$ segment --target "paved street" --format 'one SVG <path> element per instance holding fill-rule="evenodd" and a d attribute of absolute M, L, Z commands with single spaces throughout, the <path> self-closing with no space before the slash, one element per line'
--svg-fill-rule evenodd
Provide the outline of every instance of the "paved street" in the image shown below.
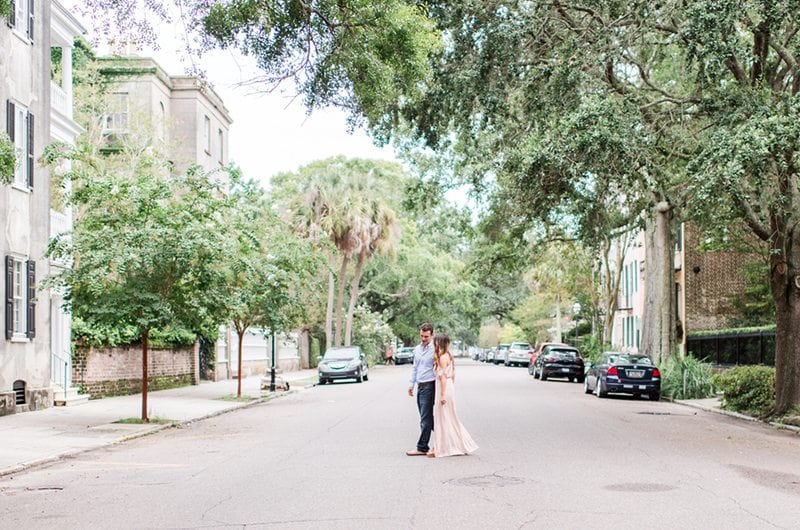
<path fill-rule="evenodd" d="M 456 394 L 462 420 L 481 448 L 474 456 L 437 459 L 404 456 L 416 441 L 418 421 L 414 401 L 404 394 L 410 366 L 375 368 L 365 384 L 340 383 L 313 388 L 265 403 L 0 479 L 0 527 L 5 528 L 442 528 L 797 528 L 800 514 L 800 438 L 793 434 L 674 404 L 587 396 L 577 383 L 532 380 L 525 369 L 486 365 L 459 359 Z"/>

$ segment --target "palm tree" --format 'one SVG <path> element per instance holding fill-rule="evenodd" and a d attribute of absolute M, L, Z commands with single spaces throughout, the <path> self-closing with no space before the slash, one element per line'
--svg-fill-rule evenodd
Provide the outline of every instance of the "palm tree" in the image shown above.
<path fill-rule="evenodd" d="M 369 203 L 368 217 L 367 222 L 362 225 L 362 229 L 360 233 L 361 243 L 355 274 L 351 284 L 350 299 L 347 316 L 344 346 L 349 346 L 352 341 L 352 334 L 353 320 L 356 307 L 364 264 L 375 255 L 395 254 L 399 238 L 399 224 L 394 211 L 378 198 L 373 198 Z"/>

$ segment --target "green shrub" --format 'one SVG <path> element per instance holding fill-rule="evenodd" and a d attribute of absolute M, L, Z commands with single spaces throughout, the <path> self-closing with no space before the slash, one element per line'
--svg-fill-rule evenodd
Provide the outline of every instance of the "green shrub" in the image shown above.
<path fill-rule="evenodd" d="M 722 408 L 759 417 L 765 417 L 771 413 L 775 405 L 775 368 L 763 366 L 739 366 L 730 369 L 725 372 L 714 377 L 714 384 L 723 391 Z"/>
<path fill-rule="evenodd" d="M 104 326 L 92 325 L 79 317 L 73 315 L 72 324 L 72 332 L 74 339 L 88 346 L 103 347 L 111 347 L 138 344 L 140 340 L 140 334 L 134 326 Z M 150 332 L 149 347 L 156 349 L 167 349 L 188 347 L 193 345 L 196 337 L 195 333 L 180 327 L 169 326 L 161 329 L 154 329 Z"/>
<path fill-rule="evenodd" d="M 683 358 L 676 356 L 668 358 L 662 365 L 661 391 L 663 395 L 676 399 L 696 399 L 709 397 L 714 394 L 714 388 L 712 368 L 711 364 L 703 362 L 690 355 Z"/>

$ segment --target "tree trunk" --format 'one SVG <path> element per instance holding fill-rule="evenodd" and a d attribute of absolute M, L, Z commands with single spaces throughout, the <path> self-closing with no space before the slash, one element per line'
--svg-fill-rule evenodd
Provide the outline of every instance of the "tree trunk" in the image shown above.
<path fill-rule="evenodd" d="M 554 342 L 562 343 L 561 317 L 561 298 L 560 294 L 556 294 L 556 306 L 555 329 Z"/>
<path fill-rule="evenodd" d="M 147 400 L 148 396 L 148 352 L 149 330 L 148 328 L 141 333 L 142 345 L 142 405 L 141 418 L 144 423 L 149 423 Z"/>
<path fill-rule="evenodd" d="M 641 351 L 649 356 L 658 364 L 675 353 L 675 306 L 673 293 L 674 289 L 674 243 L 671 229 L 672 207 L 664 200 L 655 205 L 647 217 L 645 227 L 645 301 L 642 320 L 643 324 L 641 343 Z"/>
<path fill-rule="evenodd" d="M 796 267 L 800 260 L 800 241 L 790 241 L 789 245 L 784 245 L 782 237 L 776 236 L 771 244 L 772 250 L 770 275 L 771 287 L 776 309 L 776 341 L 775 345 L 776 391 L 776 399 L 775 414 L 782 414 L 800 404 L 800 341 L 798 335 L 800 328 L 800 270 Z M 789 264 L 785 259 L 786 246 L 788 248 Z"/>
<path fill-rule="evenodd" d="M 242 367 L 243 363 L 242 359 L 243 355 L 243 338 L 246 328 L 240 327 L 237 323 L 236 328 L 238 339 L 238 357 L 237 380 L 237 398 L 241 398 L 242 394 Z"/>
<path fill-rule="evenodd" d="M 360 280 L 362 275 L 364 263 L 365 263 L 367 254 L 367 247 L 365 245 L 359 254 L 355 274 L 351 284 L 350 300 L 346 320 L 346 326 L 344 342 L 344 346 L 350 346 L 352 341 L 352 327 L 359 291 Z"/>
<path fill-rule="evenodd" d="M 335 289 L 335 279 L 333 271 L 329 269 L 328 286 L 328 293 L 326 309 L 325 332 L 325 348 L 326 350 L 331 348 L 333 339 L 333 312 Z"/>
<path fill-rule="evenodd" d="M 606 278 L 604 284 L 604 299 L 605 304 L 604 311 L 604 323 L 602 341 L 604 347 L 610 346 L 613 339 L 612 335 L 615 313 L 618 306 L 619 292 L 625 255 L 630 245 L 631 235 L 626 233 L 621 239 L 618 245 L 614 245 L 615 254 L 612 261 L 611 251 L 612 244 L 610 240 L 607 242 L 603 258 L 606 271 Z"/>
<path fill-rule="evenodd" d="M 343 311 L 344 301 L 344 294 L 347 272 L 347 268 L 349 261 L 349 256 L 343 254 L 338 280 L 338 290 L 336 304 L 336 313 L 334 346 L 338 347 L 342 345 Z"/>

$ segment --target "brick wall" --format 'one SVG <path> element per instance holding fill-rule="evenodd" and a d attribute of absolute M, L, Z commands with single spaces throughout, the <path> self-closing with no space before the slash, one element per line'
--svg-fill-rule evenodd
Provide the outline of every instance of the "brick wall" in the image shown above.
<path fill-rule="evenodd" d="M 141 392 L 142 354 L 140 346 L 112 348 L 76 348 L 73 358 L 73 383 L 81 388 L 83 393 L 88 393 L 95 397 L 130 394 Z M 198 383 L 196 375 L 196 353 L 193 348 L 177 350 L 148 350 L 148 390 L 158 390 Z"/>
<path fill-rule="evenodd" d="M 684 324 L 685 333 L 691 333 L 695 331 L 721 329 L 729 327 L 729 319 L 739 315 L 731 300 L 742 293 L 746 285 L 742 272 L 744 264 L 755 259 L 752 255 L 735 252 L 702 252 L 696 249 L 702 242 L 698 229 L 687 223 L 684 248 L 686 253 L 684 274 L 686 303 L 686 318 Z"/>

